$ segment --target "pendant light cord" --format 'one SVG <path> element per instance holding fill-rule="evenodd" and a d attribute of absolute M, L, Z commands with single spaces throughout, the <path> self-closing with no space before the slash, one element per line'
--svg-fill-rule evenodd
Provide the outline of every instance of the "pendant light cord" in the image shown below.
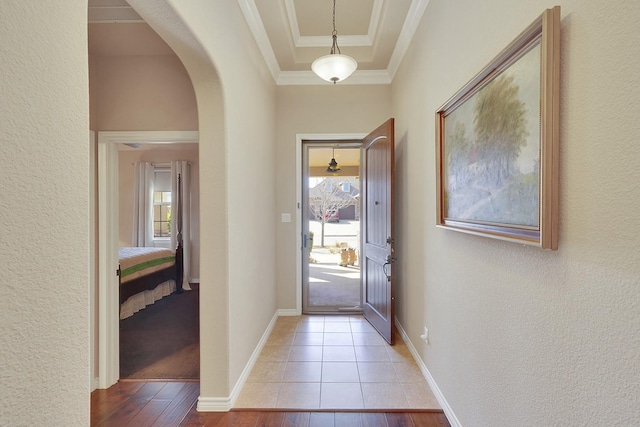
<path fill-rule="evenodd" d="M 316 59 L 311 65 L 312 71 L 324 80 L 334 83 L 344 80 L 352 74 L 357 68 L 357 61 L 351 57 L 342 54 L 338 45 L 336 23 L 336 0 L 333 0 L 333 7 L 332 22 L 333 26 L 332 39 L 332 46 L 329 54 Z"/>
<path fill-rule="evenodd" d="M 333 0 L 333 14 L 332 18 L 333 26 L 332 38 L 333 40 L 332 47 L 330 52 L 331 54 L 335 54 L 337 49 L 337 53 L 341 54 L 341 52 L 337 42 L 336 18 L 336 0 Z"/>

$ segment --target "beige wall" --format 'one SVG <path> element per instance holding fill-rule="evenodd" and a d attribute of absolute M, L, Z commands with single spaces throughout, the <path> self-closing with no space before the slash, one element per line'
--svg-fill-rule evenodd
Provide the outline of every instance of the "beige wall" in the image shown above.
<path fill-rule="evenodd" d="M 0 409 L 0 424 L 14 426 L 85 426 L 90 424 L 89 375 L 89 114 L 87 48 L 87 0 L 73 0 L 64 2 L 47 1 L 38 3 L 6 1 L 0 2 L 0 94 L 0 221 L 2 225 L 0 251 L 2 296 L 0 300 L 0 362 L 1 366 Z"/>
<path fill-rule="evenodd" d="M 198 130 L 197 108 L 193 86 L 184 67 L 175 55 L 137 55 L 135 56 L 92 56 L 90 60 L 92 130 L 100 131 L 121 131 Z"/>
<path fill-rule="evenodd" d="M 334 86 L 278 86 L 277 121 L 277 213 L 292 213 L 292 223 L 276 223 L 278 256 L 277 260 L 278 308 L 292 310 L 301 303 L 296 300 L 296 262 L 298 253 L 295 217 L 302 214 L 295 204 L 301 195 L 296 195 L 296 134 L 366 134 L 375 129 L 391 116 L 390 102 L 391 98 L 390 86 L 383 85 L 363 86 L 338 84 Z"/>
<path fill-rule="evenodd" d="M 200 209 L 199 196 L 200 192 L 199 175 L 198 148 L 197 144 L 179 144 L 170 149 L 157 148 L 150 150 L 139 149 L 119 151 L 119 238 L 120 246 L 131 246 L 133 235 L 134 169 L 133 164 L 138 161 L 161 162 L 169 162 L 173 160 L 188 160 L 191 164 L 191 236 L 190 275 L 192 279 L 199 279 L 200 263 L 200 223 L 199 219 Z"/>
<path fill-rule="evenodd" d="M 398 282 L 397 315 L 462 426 L 569 425 L 640 425 L 640 412 L 637 405 L 640 394 L 640 255 L 639 188 L 640 130 L 637 118 L 640 105 L 640 35 L 637 22 L 640 6 L 636 0 L 620 1 L 614 5 L 597 1 L 461 1 L 431 0 L 411 47 L 393 83 L 393 114 L 396 118 Z M 553 252 L 435 228 L 435 111 L 543 11 L 557 3 L 562 6 L 560 209 L 559 251 Z M 430 328 L 429 346 L 418 339 L 424 325 Z"/>

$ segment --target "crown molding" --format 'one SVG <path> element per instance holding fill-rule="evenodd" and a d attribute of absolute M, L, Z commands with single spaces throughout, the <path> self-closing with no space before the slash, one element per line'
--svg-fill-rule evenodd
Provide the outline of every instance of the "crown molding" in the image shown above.
<path fill-rule="evenodd" d="M 322 80 L 310 71 L 282 71 L 276 58 L 254 0 L 237 0 L 242 12 L 270 71 L 276 85 L 315 85 L 332 84 Z M 407 16 L 387 68 L 379 70 L 359 70 L 343 82 L 338 83 L 344 85 L 390 84 L 403 58 L 407 51 L 428 4 L 430 0 L 412 0 Z M 324 47 L 331 46 L 331 38 L 319 37 L 300 37 L 297 25 L 293 0 L 284 0 L 287 7 L 287 18 L 290 22 L 292 34 L 297 47 Z M 372 31 L 374 19 L 377 23 L 380 18 L 383 4 L 385 0 L 374 0 L 374 5 L 369 34 L 365 36 L 340 36 L 340 42 L 341 46 L 366 46 L 371 44 L 375 35 Z M 295 33 L 298 35 L 296 40 Z"/>
<path fill-rule="evenodd" d="M 254 0 L 238 0 L 238 3 L 257 44 L 270 71 L 275 82 L 277 82 L 281 70 L 271 45 Z"/>
<path fill-rule="evenodd" d="M 139 14 L 130 6 L 125 3 L 124 5 L 103 5 L 89 4 L 88 9 L 88 23 L 93 24 L 98 23 L 143 23 L 145 22 Z"/>
<path fill-rule="evenodd" d="M 330 35 L 326 36 L 301 36 L 298 24 L 297 16 L 294 3 L 294 0 L 284 0 L 285 8 L 292 39 L 296 48 L 317 47 L 332 47 L 332 39 Z M 340 46 L 355 47 L 367 47 L 372 46 L 377 34 L 382 8 L 385 0 L 374 0 L 372 8 L 371 18 L 368 27 L 368 31 L 366 35 L 339 35 Z"/>
<path fill-rule="evenodd" d="M 304 48 L 313 47 L 320 47 L 331 48 L 333 41 L 331 35 L 324 36 L 300 36 L 296 41 L 294 38 L 295 47 L 300 47 Z M 373 45 L 373 39 L 368 35 L 351 35 L 343 36 L 339 35 L 338 38 L 340 47 L 368 47 Z"/>
<path fill-rule="evenodd" d="M 199 143 L 199 131 L 98 131 L 98 141 L 104 143 L 127 143 L 150 144 L 169 144 L 178 142 L 183 143 Z"/>
<path fill-rule="evenodd" d="M 392 55 L 387 66 L 387 69 L 392 81 L 407 51 L 421 21 L 424 13 L 430 0 L 413 0 L 408 12 L 400 34 Z"/>

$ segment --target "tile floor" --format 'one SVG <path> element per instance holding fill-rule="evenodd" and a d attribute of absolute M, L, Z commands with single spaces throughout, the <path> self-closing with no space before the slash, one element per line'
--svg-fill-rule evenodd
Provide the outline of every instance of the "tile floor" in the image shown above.
<path fill-rule="evenodd" d="M 279 318 L 233 408 L 328 409 L 441 409 L 416 363 L 400 336 L 396 334 L 396 346 L 389 346 L 362 316 L 298 316 Z"/>

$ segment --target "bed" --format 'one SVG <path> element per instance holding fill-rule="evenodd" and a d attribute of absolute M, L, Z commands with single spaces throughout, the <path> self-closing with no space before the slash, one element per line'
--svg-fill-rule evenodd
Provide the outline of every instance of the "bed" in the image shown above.
<path fill-rule="evenodd" d="M 152 247 L 119 247 L 119 266 L 118 270 L 119 284 L 120 320 L 127 318 L 164 297 L 173 293 L 183 293 L 183 251 L 181 211 L 182 203 L 181 175 L 179 173 L 177 191 L 177 213 L 176 217 L 177 233 L 177 246 L 175 252 L 169 249 Z"/>
<path fill-rule="evenodd" d="M 175 252 L 168 249 L 147 247 L 124 247 L 119 249 L 119 272 L 120 318 L 123 319 L 131 316 L 145 307 L 174 292 L 182 293 L 182 262 L 181 247 Z"/>

